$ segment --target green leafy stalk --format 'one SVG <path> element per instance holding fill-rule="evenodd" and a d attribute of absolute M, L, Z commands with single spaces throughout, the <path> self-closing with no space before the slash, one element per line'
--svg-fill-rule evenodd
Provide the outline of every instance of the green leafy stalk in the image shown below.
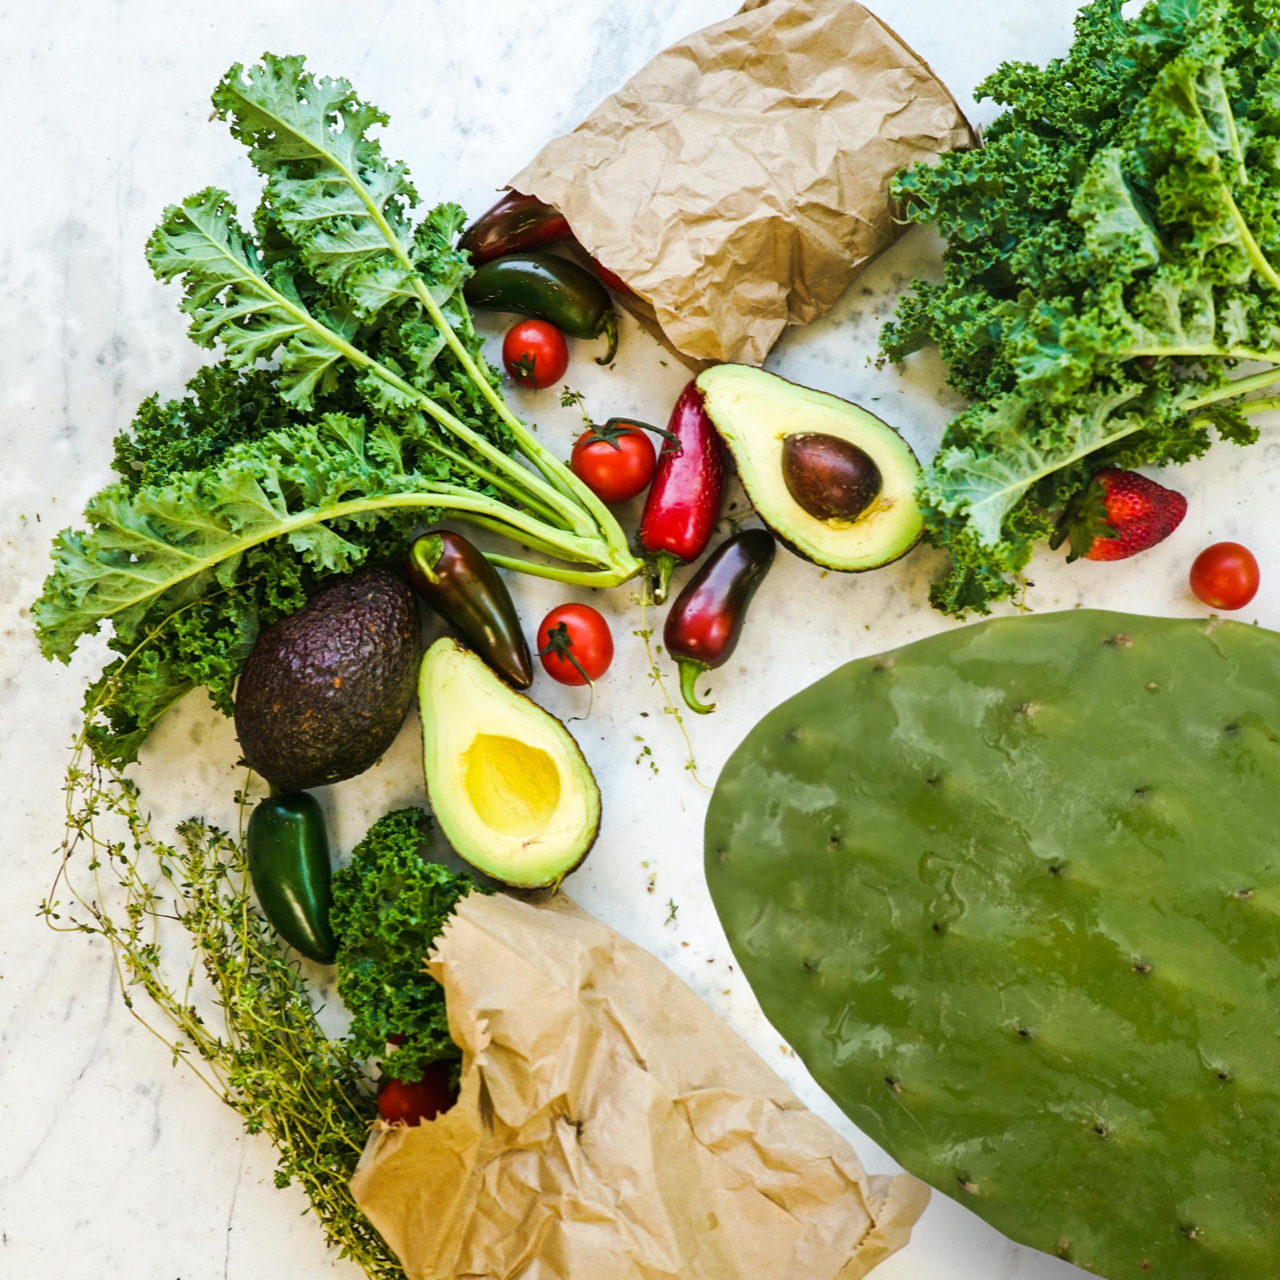
<path fill-rule="evenodd" d="M 388 164 L 367 134 L 371 126 L 389 122 L 385 115 L 357 99 L 347 81 L 308 76 L 302 58 L 265 56 L 262 65 L 247 72 L 237 63 L 213 93 L 218 116 L 230 119 L 234 136 L 251 146 L 251 160 L 268 181 L 268 194 L 285 229 L 300 246 L 304 262 L 320 281 L 343 294 L 366 319 L 390 303 L 413 297 L 423 306 L 433 326 L 511 433 L 520 450 L 552 483 L 550 490 L 573 498 L 563 509 L 579 532 L 603 531 L 610 536 L 617 526 L 607 508 L 547 451 L 507 407 L 453 329 L 443 309 L 469 273 L 464 257 L 457 254 L 449 269 L 425 278 L 413 259 L 413 236 L 404 215 L 415 196 L 402 166 Z M 509 465 L 510 459 L 495 453 L 489 460 L 500 466 Z M 441 417 L 441 424 L 454 431 L 460 425 Z M 526 475 L 524 483 L 541 485 Z"/>
<path fill-rule="evenodd" d="M 914 220 L 933 222 L 948 240 L 942 284 L 919 284 L 882 337 L 883 351 L 894 360 L 935 342 L 949 365 L 949 379 L 972 403 L 949 427 L 921 488 L 928 539 L 952 553 L 952 573 L 933 590 L 936 605 L 958 614 L 1015 596 L 1035 542 L 1052 531 L 1055 511 L 1102 465 L 1160 465 L 1185 461 L 1207 449 L 1211 431 L 1240 444 L 1257 438 L 1248 419 L 1272 404 L 1245 396 L 1280 381 L 1280 43 L 1280 2 L 1267 0 L 1153 0 L 1135 19 L 1124 20 L 1118 0 L 1094 0 L 1080 12 L 1071 55 L 1042 68 L 1006 64 L 980 90 L 1009 108 L 990 128 L 982 151 L 949 155 L 935 168 L 917 167 L 898 181 Z M 1241 376 L 1241 362 L 1263 362 L 1268 368 Z"/>
<path fill-rule="evenodd" d="M 230 449 L 216 471 L 187 473 L 167 487 L 131 493 L 114 486 L 93 498 L 86 512 L 95 529 L 91 539 L 64 532 L 55 542 L 56 575 L 35 610 L 46 653 L 67 658 L 81 633 L 108 619 L 127 644 L 133 640 L 143 619 L 153 617 L 156 606 L 177 608 L 214 582 L 227 587 L 247 551 L 266 541 L 283 537 L 297 554 L 327 572 L 349 572 L 358 562 L 357 549 L 336 530 L 386 509 L 419 508 L 433 519 L 443 510 L 481 516 L 519 538 L 527 533 L 548 549 L 567 556 L 583 550 L 585 540 L 550 527 L 481 493 L 405 471 L 399 445 L 416 424 L 409 420 L 398 434 L 382 423 L 370 439 L 363 420 L 327 414 L 312 428 L 277 431 L 258 442 Z"/>

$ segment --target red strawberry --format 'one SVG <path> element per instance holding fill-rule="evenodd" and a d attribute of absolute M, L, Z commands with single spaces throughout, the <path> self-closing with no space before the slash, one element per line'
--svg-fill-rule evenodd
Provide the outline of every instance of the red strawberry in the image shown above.
<path fill-rule="evenodd" d="M 1169 536 L 1184 519 L 1188 503 L 1184 496 L 1135 472 L 1112 467 L 1104 467 L 1093 475 L 1088 485 L 1070 500 L 1051 542 L 1051 547 L 1056 548 L 1069 539 L 1071 548 L 1068 563 L 1082 557 L 1095 561 L 1113 561 L 1127 558 L 1154 546 Z"/>

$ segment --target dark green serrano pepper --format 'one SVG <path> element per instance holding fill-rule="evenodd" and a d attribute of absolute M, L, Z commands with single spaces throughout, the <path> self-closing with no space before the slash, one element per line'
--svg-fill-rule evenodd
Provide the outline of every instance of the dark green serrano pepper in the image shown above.
<path fill-rule="evenodd" d="M 411 546 L 407 560 L 407 575 L 413 588 L 480 658 L 518 690 L 530 688 L 534 674 L 528 647 L 510 592 L 494 566 L 464 537 L 447 529 L 421 535 Z"/>
<path fill-rule="evenodd" d="M 584 340 L 605 335 L 609 349 L 596 363 L 609 364 L 615 355 L 617 342 L 617 316 L 607 291 L 598 280 L 578 264 L 552 254 L 532 252 L 497 258 L 481 265 L 464 285 L 464 296 L 472 307 L 511 312 L 547 321 L 565 333 Z"/>
<path fill-rule="evenodd" d="M 306 958 L 327 966 L 335 963 L 336 945 L 329 919 L 331 903 L 331 870 L 324 817 L 317 801 L 305 791 L 267 797 L 255 807 L 248 826 L 247 847 L 251 881 L 261 909 L 282 939 Z"/>

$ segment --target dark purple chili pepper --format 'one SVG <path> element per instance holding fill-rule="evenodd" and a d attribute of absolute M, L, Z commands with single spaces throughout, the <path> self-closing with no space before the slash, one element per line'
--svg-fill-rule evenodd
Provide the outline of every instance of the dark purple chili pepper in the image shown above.
<path fill-rule="evenodd" d="M 697 701 L 695 683 L 703 672 L 721 667 L 735 650 L 749 604 L 774 561 L 775 539 L 766 529 L 751 529 L 729 538 L 717 548 L 688 583 L 672 605 L 664 626 L 664 644 L 680 669 L 681 692 L 690 710 L 703 715 L 714 710 L 714 704 L 707 706 Z"/>
<path fill-rule="evenodd" d="M 466 228 L 459 241 L 459 248 L 468 252 L 474 265 L 478 266 L 497 257 L 542 248 L 569 238 L 572 234 L 568 222 L 559 211 L 534 197 L 508 189 L 494 205 Z"/>
<path fill-rule="evenodd" d="M 465 537 L 446 529 L 421 535 L 411 546 L 407 560 L 407 574 L 412 587 L 482 660 L 517 689 L 529 689 L 534 675 L 530 654 L 510 592 L 494 566 Z"/>

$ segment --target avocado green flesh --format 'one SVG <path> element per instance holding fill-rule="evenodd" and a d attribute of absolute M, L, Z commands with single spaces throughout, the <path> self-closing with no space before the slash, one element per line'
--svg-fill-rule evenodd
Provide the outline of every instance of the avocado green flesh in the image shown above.
<path fill-rule="evenodd" d="M 848 1116 L 901 1164 L 1017 1240 L 1107 1277 L 1164 1276 L 1181 1280 L 1271 1280 L 1280 1270 L 1280 635 L 1238 624 L 1076 611 L 984 622 L 843 667 L 768 714 L 735 752 L 720 778 L 706 821 L 706 880 L 735 954 L 769 1018 Z"/>
<path fill-rule="evenodd" d="M 760 369 L 726 363 L 704 371 L 697 379 L 706 411 L 734 456 L 742 483 L 762 519 L 797 555 L 830 569 L 853 572 L 877 568 L 901 557 L 919 541 L 924 523 L 914 495 L 921 471 L 912 450 L 895 430 L 859 406 L 826 393 L 802 387 Z M 870 506 L 852 521 L 818 519 L 798 504 L 789 491 L 783 475 L 783 443 L 788 436 L 808 433 L 833 436 L 853 443 L 874 461 L 883 479 L 882 489 Z"/>
<path fill-rule="evenodd" d="M 595 780 L 576 742 L 559 720 L 500 680 L 477 656 L 447 637 L 432 645 L 422 661 L 419 685 L 427 789 L 438 823 L 458 854 L 491 877 L 516 887 L 533 888 L 555 885 L 584 859 L 597 836 L 601 801 Z"/>

